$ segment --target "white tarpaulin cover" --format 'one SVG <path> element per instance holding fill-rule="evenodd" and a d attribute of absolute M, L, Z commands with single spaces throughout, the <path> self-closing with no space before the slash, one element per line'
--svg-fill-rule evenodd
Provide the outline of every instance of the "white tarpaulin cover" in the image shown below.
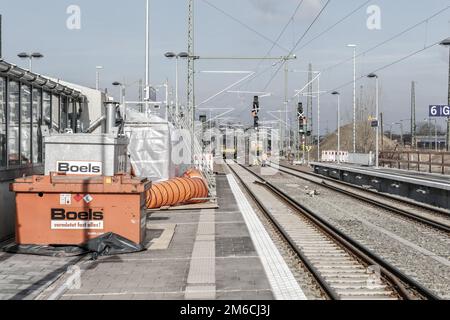
<path fill-rule="evenodd" d="M 165 120 L 155 115 L 146 115 L 133 110 L 127 110 L 127 116 L 126 120 L 125 131 L 130 141 L 129 145 L 130 161 L 136 176 L 146 178 L 156 182 L 170 179 L 176 176 L 176 168 L 172 160 L 172 143 L 171 139 L 173 128 L 171 124 Z"/>

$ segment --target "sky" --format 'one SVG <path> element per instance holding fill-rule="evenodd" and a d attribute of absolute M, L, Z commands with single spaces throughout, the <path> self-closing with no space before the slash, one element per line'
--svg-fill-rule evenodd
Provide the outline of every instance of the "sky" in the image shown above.
<path fill-rule="evenodd" d="M 289 62 L 288 85 L 289 109 L 293 118 L 296 101 L 293 97 L 296 89 L 301 89 L 307 83 L 307 74 L 303 72 L 311 62 L 314 70 L 322 71 L 320 83 L 322 93 L 320 98 L 322 133 L 336 128 L 336 98 L 329 93 L 338 87 L 341 94 L 343 121 L 350 122 L 352 115 L 353 84 L 353 51 L 347 44 L 357 44 L 358 54 L 372 48 L 446 8 L 447 10 L 357 59 L 357 77 L 362 76 L 379 69 L 381 96 L 380 104 L 386 124 L 409 118 L 411 81 L 417 81 L 417 120 L 427 117 L 429 104 L 443 104 L 447 103 L 448 50 L 440 45 L 433 46 L 397 64 L 390 64 L 450 36 L 450 5 L 448 0 L 409 1 L 405 0 L 332 0 L 307 32 L 306 31 L 327 1 L 323 0 L 304 0 L 294 18 L 290 19 L 301 0 L 195 0 L 195 54 L 201 57 L 279 57 L 294 53 L 298 59 Z M 35 62 L 33 71 L 90 87 L 95 87 L 95 66 L 102 65 L 100 86 L 116 96 L 119 90 L 111 85 L 115 80 L 129 84 L 127 99 L 134 100 L 137 96 L 137 81 L 145 76 L 145 0 L 99 0 L 14 0 L 1 0 L 0 12 L 3 16 L 3 58 L 9 62 L 26 67 L 26 62 L 17 58 L 17 53 L 38 51 L 45 55 L 44 59 Z M 203 71 L 255 71 L 258 77 L 232 90 L 269 92 L 273 96 L 261 99 L 261 119 L 266 120 L 274 119 L 266 111 L 284 109 L 284 71 L 276 60 L 263 62 L 256 60 L 199 60 L 196 64 L 196 99 L 198 104 L 243 77 L 243 74 L 216 74 Z M 151 50 L 150 78 L 153 85 L 160 85 L 167 79 L 174 86 L 176 64 L 163 56 L 166 51 L 181 52 L 187 50 L 187 0 L 151 0 Z M 234 108 L 231 118 L 250 125 L 252 94 L 226 93 L 201 106 L 205 108 Z M 81 29 L 67 29 L 67 7 L 77 5 L 81 11 Z M 365 11 L 374 4 L 380 8 L 380 30 L 371 30 L 366 26 L 370 15 Z M 187 70 L 185 61 L 180 61 L 180 96 L 183 104 L 186 98 L 186 86 Z M 356 86 L 364 86 L 365 95 L 375 95 L 374 80 L 362 79 Z M 273 49 L 269 51 L 287 23 L 290 23 Z M 349 17 L 330 29 L 335 24 L 352 12 Z M 314 98 L 314 114 L 317 110 L 317 100 Z M 339 66 L 329 69 L 340 62 Z"/>

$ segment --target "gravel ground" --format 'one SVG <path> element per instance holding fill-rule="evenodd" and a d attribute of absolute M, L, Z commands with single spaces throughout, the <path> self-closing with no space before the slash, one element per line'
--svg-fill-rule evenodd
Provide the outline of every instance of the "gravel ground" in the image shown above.
<path fill-rule="evenodd" d="M 249 202 L 265 228 L 283 258 L 290 269 L 296 280 L 309 300 L 324 300 L 325 296 L 317 284 L 316 281 L 305 267 L 292 249 L 288 246 L 280 233 L 276 231 L 276 227 L 270 222 L 251 199 L 244 187 L 241 183 L 239 179 L 237 179 L 238 183 L 241 187 L 245 195 L 247 195 Z M 229 169 L 225 169 L 226 174 L 231 173 Z"/>
<path fill-rule="evenodd" d="M 443 213 L 437 212 L 430 210 L 425 210 L 419 207 L 401 202 L 400 200 L 398 201 L 392 200 L 382 196 L 383 194 L 372 192 L 360 190 L 353 188 L 337 183 L 331 182 L 327 180 L 324 180 L 318 177 L 309 176 L 307 177 L 316 181 L 320 182 L 324 181 L 329 184 L 348 191 L 359 194 L 366 197 L 376 200 L 386 201 L 391 204 L 401 209 L 407 210 L 411 213 L 416 214 L 423 217 L 435 220 L 446 225 L 450 226 L 450 213 Z M 281 168 L 285 170 L 290 170 L 285 168 Z M 407 199 L 411 201 L 413 200 Z"/>
<path fill-rule="evenodd" d="M 377 254 L 381 256 L 443 298 L 450 299 L 450 237 L 444 233 L 435 230 L 412 221 L 353 199 L 349 197 L 287 174 L 278 174 L 264 177 L 304 205 Z M 312 197 L 306 193 L 316 190 L 320 194 Z"/>

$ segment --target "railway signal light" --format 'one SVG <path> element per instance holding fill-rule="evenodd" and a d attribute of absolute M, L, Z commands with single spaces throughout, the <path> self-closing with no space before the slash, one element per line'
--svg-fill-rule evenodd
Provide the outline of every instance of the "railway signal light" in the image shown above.
<path fill-rule="evenodd" d="M 298 114 L 299 118 L 304 115 L 304 112 L 303 103 L 299 102 L 301 103 L 298 103 Z"/>
<path fill-rule="evenodd" d="M 299 133 L 303 135 L 307 134 L 306 130 L 307 124 L 307 118 L 304 114 L 304 112 L 303 103 L 299 102 L 301 103 L 298 103 L 298 113 L 299 129 Z"/>
<path fill-rule="evenodd" d="M 258 96 L 254 96 L 253 106 L 252 113 L 253 117 L 257 116 L 257 115 L 259 112 L 260 105 L 259 104 L 259 98 Z"/>
<path fill-rule="evenodd" d="M 259 98 L 258 96 L 254 96 L 253 107 L 252 111 L 252 115 L 254 119 L 254 128 L 257 129 L 259 125 L 259 119 L 258 115 L 260 107 L 259 102 Z"/>

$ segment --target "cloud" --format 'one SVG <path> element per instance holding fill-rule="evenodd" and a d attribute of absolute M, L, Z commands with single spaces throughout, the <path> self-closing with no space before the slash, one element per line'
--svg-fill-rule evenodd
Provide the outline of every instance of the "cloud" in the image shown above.
<path fill-rule="evenodd" d="M 249 0 L 251 4 L 257 10 L 262 17 L 269 20 L 273 20 L 276 16 L 279 16 L 282 11 L 282 6 L 279 2 L 270 0 Z M 291 2 L 290 0 L 288 1 Z"/>
<path fill-rule="evenodd" d="M 257 10 L 262 18 L 269 21 L 277 20 L 281 18 L 285 19 L 291 15 L 299 3 L 300 0 L 285 0 L 281 1 L 267 0 L 249 0 L 250 4 Z M 322 0 L 304 0 L 301 6 L 297 15 L 297 18 L 305 18 L 313 16 L 318 12 L 323 5 Z"/>

